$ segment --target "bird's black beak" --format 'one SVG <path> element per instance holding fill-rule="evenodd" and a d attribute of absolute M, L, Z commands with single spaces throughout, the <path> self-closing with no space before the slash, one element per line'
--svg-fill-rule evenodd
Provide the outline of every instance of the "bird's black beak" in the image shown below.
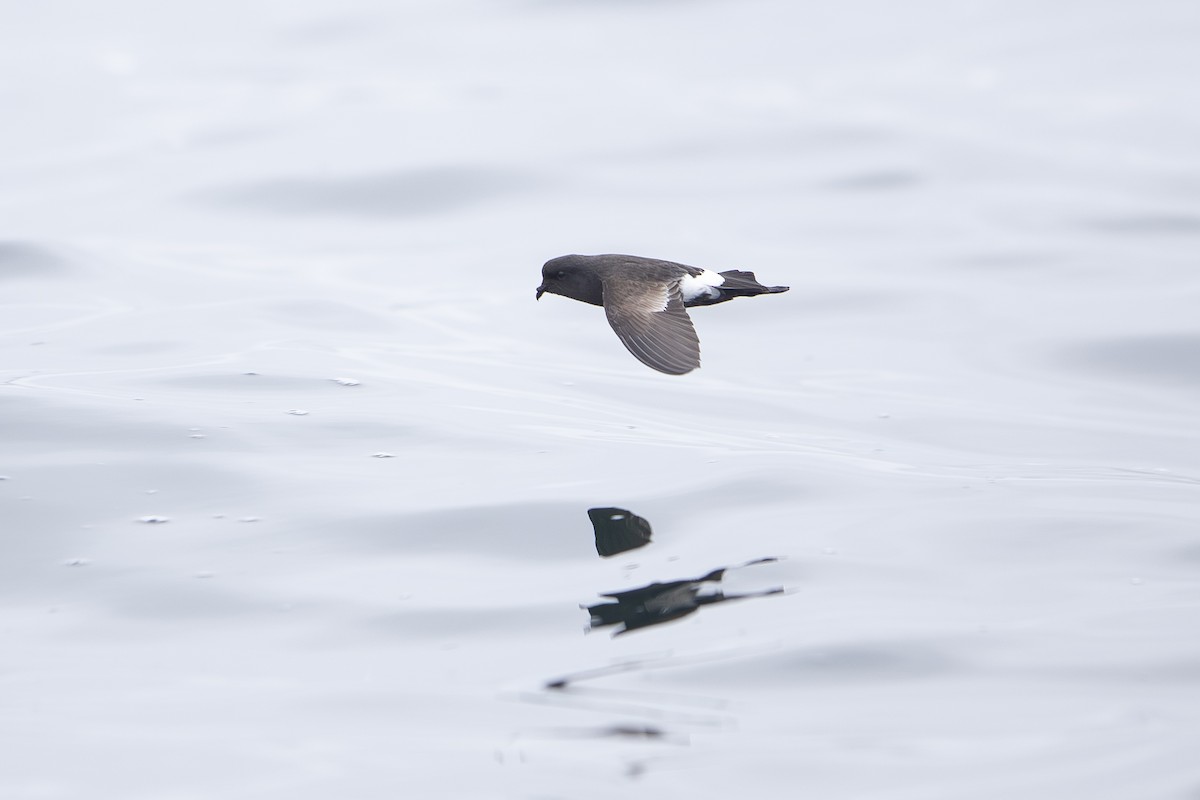
<path fill-rule="evenodd" d="M 534 299 L 540 300 L 540 297 L 544 294 L 545 290 L 543 286 L 539 286 L 536 290 L 536 298 Z"/>

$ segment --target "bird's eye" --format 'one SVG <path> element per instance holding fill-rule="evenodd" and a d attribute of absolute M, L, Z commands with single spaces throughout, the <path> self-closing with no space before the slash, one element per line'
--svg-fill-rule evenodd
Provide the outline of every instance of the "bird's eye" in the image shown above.
<path fill-rule="evenodd" d="M 555 273 L 555 278 L 560 278 L 558 279 L 564 278 L 566 274 L 565 272 L 560 270 Z"/>

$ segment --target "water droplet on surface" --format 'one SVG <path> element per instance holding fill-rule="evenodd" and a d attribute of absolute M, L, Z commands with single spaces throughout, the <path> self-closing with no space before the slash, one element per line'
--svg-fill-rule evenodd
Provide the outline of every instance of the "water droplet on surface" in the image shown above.
<path fill-rule="evenodd" d="M 303 416 L 309 414 L 308 410 L 296 409 L 290 409 L 285 412 L 290 415 Z"/>
<path fill-rule="evenodd" d="M 196 439 L 203 439 L 207 438 L 205 434 L 191 434 L 190 433 L 189 438 Z"/>
<path fill-rule="evenodd" d="M 165 516 L 148 515 L 138 518 L 137 522 L 148 524 L 161 524 L 169 522 L 169 518 Z"/>

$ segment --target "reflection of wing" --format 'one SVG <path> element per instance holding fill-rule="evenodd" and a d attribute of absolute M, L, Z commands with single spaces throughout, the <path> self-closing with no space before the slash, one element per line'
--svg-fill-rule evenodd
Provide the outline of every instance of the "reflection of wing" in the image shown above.
<path fill-rule="evenodd" d="M 651 538 L 651 527 L 648 521 L 625 509 L 610 507 L 588 509 L 588 515 L 594 527 L 596 548 L 599 556 L 606 557 L 647 545 Z"/>
<path fill-rule="evenodd" d="M 717 567 L 702 577 L 661 583 L 657 582 L 635 588 L 601 594 L 612 601 L 585 607 L 590 615 L 590 627 L 621 626 L 613 635 L 618 635 L 676 620 L 693 614 L 703 606 L 721 603 L 733 600 L 761 597 L 784 593 L 782 586 L 737 594 L 725 594 L 720 584 L 727 571 L 740 567 Z M 773 556 L 746 561 L 741 567 L 777 561 Z M 613 509 L 594 509 L 598 511 L 609 511 Z"/>
<path fill-rule="evenodd" d="M 699 366 L 699 341 L 683 303 L 678 279 L 668 282 L 622 278 L 606 281 L 604 285 L 604 306 L 610 324 L 628 350 L 643 363 L 661 372 L 675 375 L 687 373 Z"/>
<path fill-rule="evenodd" d="M 632 589 L 604 593 L 600 596 L 614 599 L 619 603 L 629 606 L 640 606 L 665 593 L 673 592 L 685 587 L 695 586 L 696 581 L 688 579 L 664 583 L 653 583 Z"/>
<path fill-rule="evenodd" d="M 617 602 L 599 604 L 587 607 L 591 617 L 591 627 L 622 625 L 615 635 L 641 628 L 660 624 L 689 615 L 697 611 L 700 605 L 710 601 L 698 597 L 701 585 L 690 579 L 665 583 L 654 583 L 635 589 L 604 594 Z"/>

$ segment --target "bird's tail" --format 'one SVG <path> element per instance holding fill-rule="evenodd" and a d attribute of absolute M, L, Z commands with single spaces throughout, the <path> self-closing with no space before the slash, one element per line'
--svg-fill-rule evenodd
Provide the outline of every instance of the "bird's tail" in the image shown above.
<path fill-rule="evenodd" d="M 729 270 L 719 274 L 725 279 L 723 283 L 713 288 L 717 290 L 713 295 L 699 297 L 689 301 L 687 305 L 708 305 L 724 302 L 739 297 L 746 297 L 769 293 L 779 293 L 788 291 L 790 287 L 784 286 L 766 286 L 758 282 L 753 272 L 738 270 Z"/>
<path fill-rule="evenodd" d="M 749 296 L 766 293 L 779 293 L 788 291 L 790 287 L 786 286 L 766 286 L 758 282 L 753 272 L 738 270 L 730 270 L 719 273 L 725 278 L 725 282 L 719 287 L 723 292 L 729 292 L 738 296 Z"/>

